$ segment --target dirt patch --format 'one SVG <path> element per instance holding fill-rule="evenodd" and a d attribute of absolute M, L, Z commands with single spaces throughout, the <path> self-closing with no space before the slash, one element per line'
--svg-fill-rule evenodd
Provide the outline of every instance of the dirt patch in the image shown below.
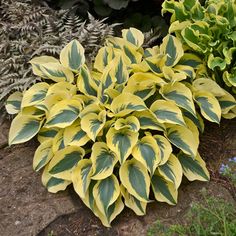
<path fill-rule="evenodd" d="M 236 119 L 232 120 L 222 120 L 220 126 L 209 122 L 206 123 L 205 127 L 205 131 L 201 138 L 200 143 L 199 151 L 204 160 L 206 161 L 208 170 L 210 171 L 211 177 L 211 181 L 214 181 L 228 189 L 236 202 L 236 189 L 228 179 L 219 174 L 219 170 L 222 163 L 227 163 L 228 159 L 236 156 Z"/>
<path fill-rule="evenodd" d="M 10 123 L 1 124 L 0 131 L 0 171 L 1 175 L 0 180 L 1 189 L 0 196 L 0 229 L 1 235 L 8 236 L 13 236 L 17 235 L 22 236 L 28 235 L 47 236 L 51 232 L 57 236 L 77 235 L 81 236 L 110 235 L 114 236 L 119 235 L 126 236 L 141 235 L 146 235 L 147 228 L 158 219 L 163 220 L 168 223 L 174 223 L 181 222 L 192 201 L 199 200 L 200 191 L 203 187 L 216 196 L 220 196 L 229 201 L 236 202 L 232 199 L 235 195 L 235 189 L 231 188 L 228 181 L 218 175 L 218 170 L 222 162 L 231 157 L 236 155 L 236 120 L 231 121 L 223 121 L 220 127 L 210 123 L 206 125 L 206 131 L 201 139 L 200 153 L 207 162 L 208 166 L 211 171 L 212 180 L 208 183 L 196 182 L 190 183 L 185 179 L 179 191 L 179 197 L 177 206 L 170 206 L 166 204 L 157 202 L 150 204 L 147 209 L 147 215 L 143 217 L 138 217 L 130 210 L 126 208 L 117 218 L 109 229 L 102 226 L 100 222 L 86 206 L 85 206 L 71 188 L 64 192 L 55 194 L 48 193 L 41 183 L 41 173 L 35 173 L 32 169 L 32 160 L 37 144 L 31 141 L 25 145 L 18 145 L 10 148 L 6 147 L 8 128 Z"/>
<path fill-rule="evenodd" d="M 36 235 L 41 230 L 46 227 L 48 223 L 52 221 L 62 214 L 66 214 L 74 212 L 78 209 L 78 205 L 75 205 L 71 199 L 70 195 L 67 191 L 56 194 L 51 194 L 41 185 L 41 173 L 35 173 L 32 168 L 32 160 L 37 143 L 30 142 L 25 145 L 17 145 L 10 148 L 8 147 L 0 150 L 0 184 L 1 188 L 0 195 L 0 235 L 9 236 L 16 236 L 14 235 L 25 236 Z M 0 127 L 0 134 L 3 134 L 8 129 L 9 125 L 5 124 Z M 6 140 L 7 135 L 2 141 Z"/>

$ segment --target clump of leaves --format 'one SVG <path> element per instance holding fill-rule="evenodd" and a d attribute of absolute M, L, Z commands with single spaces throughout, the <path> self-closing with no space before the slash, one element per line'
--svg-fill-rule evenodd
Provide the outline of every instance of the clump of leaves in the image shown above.
<path fill-rule="evenodd" d="M 117 10 L 119 10 L 123 8 L 127 8 L 130 1 L 131 2 L 135 2 L 140 0 L 88 0 L 90 1 L 82 0 L 59 0 L 57 4 L 58 4 L 59 7 L 64 8 L 64 9 L 73 7 L 77 5 L 78 5 L 83 8 L 83 11 L 89 10 L 90 5 L 92 4 L 94 5 L 94 9 L 98 14 L 102 16 L 106 16 L 110 14 L 112 10 L 112 9 Z M 48 0 L 45 1 L 52 2 L 54 1 Z"/>
<path fill-rule="evenodd" d="M 177 0 L 179 1 L 171 0 L 166 0 L 162 6 L 162 13 L 169 12 L 172 14 L 171 19 L 171 25 L 169 29 L 169 33 L 174 33 L 185 45 L 188 49 L 190 51 L 196 52 L 204 60 L 205 67 L 202 73 L 216 81 L 221 86 L 234 93 L 236 92 L 236 15 L 236 0 L 210 0 L 206 1 L 203 7 L 198 0 Z"/>
<path fill-rule="evenodd" d="M 0 113 L 3 114 L 2 109 L 7 96 L 11 93 L 17 90 L 22 91 L 26 89 L 31 85 L 40 80 L 40 78 L 35 78 L 32 73 L 28 61 L 37 55 L 49 55 L 58 56 L 63 47 L 73 39 L 77 39 L 83 44 L 86 49 L 85 53 L 92 61 L 98 50 L 104 43 L 106 37 L 113 35 L 113 29 L 115 25 L 104 24 L 104 20 L 97 20 L 89 14 L 88 21 L 84 22 L 79 17 L 74 15 L 73 11 L 65 10 L 56 11 L 49 8 L 47 5 L 37 4 L 30 0 L 27 1 L 23 0 L 4 0 L 0 7 L 1 16 L 0 23 L 0 109 Z"/>
<path fill-rule="evenodd" d="M 122 38 L 114 37 L 108 38 L 104 47 L 99 50 L 92 67 L 88 67 L 85 63 L 84 49 L 78 41 L 74 40 L 65 46 L 60 53 L 60 60 L 49 56 L 36 57 L 31 60 L 34 74 L 43 78 L 44 82 L 37 83 L 22 94 L 18 92 L 10 96 L 7 102 L 6 109 L 11 114 L 17 114 L 10 127 L 9 140 L 10 145 L 28 141 L 37 134 L 40 144 L 35 153 L 33 161 L 33 166 L 36 171 L 43 169 L 42 180 L 44 186 L 51 192 L 63 191 L 71 182 L 75 190 L 82 200 L 101 220 L 105 226 L 109 226 L 114 218 L 121 212 L 125 205 L 133 210 L 138 215 L 145 215 L 147 204 L 150 200 L 150 191 L 153 191 L 156 200 L 173 205 L 177 203 L 178 189 L 184 174 L 190 181 L 196 180 L 205 181 L 209 180 L 209 174 L 204 161 L 198 152 L 199 138 L 199 131 L 203 131 L 204 125 L 200 114 L 210 121 L 219 123 L 224 106 L 220 105 L 221 100 L 227 103 L 228 93 L 211 80 L 211 85 L 209 89 L 216 89 L 219 94 L 216 96 L 205 88 L 202 90 L 196 78 L 196 72 L 202 61 L 194 55 L 184 52 L 181 42 L 174 36 L 168 35 L 164 38 L 162 44 L 143 50 L 144 35 L 138 30 L 134 28 L 122 30 Z"/>
<path fill-rule="evenodd" d="M 165 225 L 162 221 L 157 221 L 153 226 L 148 229 L 148 236 L 177 236 L 208 236 L 212 235 L 231 236 L 236 235 L 236 210 L 235 206 L 231 203 L 225 200 L 218 197 L 214 197 L 204 191 L 201 193 L 202 202 L 195 202 L 192 204 L 190 209 L 184 218 L 185 224 Z"/>

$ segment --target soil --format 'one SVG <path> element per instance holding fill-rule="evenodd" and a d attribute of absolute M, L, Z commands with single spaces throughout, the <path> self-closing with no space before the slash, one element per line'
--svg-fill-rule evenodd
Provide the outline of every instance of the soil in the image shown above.
<path fill-rule="evenodd" d="M 28 142 L 27 144 L 17 145 L 9 148 L 7 145 L 7 135 L 9 127 L 9 122 L 3 123 L 0 128 L 0 184 L 1 188 L 0 195 L 0 235 L 9 236 L 46 236 L 50 235 L 61 236 L 103 236 L 110 235 L 114 236 L 118 235 L 125 236 L 146 235 L 147 230 L 154 221 L 159 220 L 169 223 L 183 222 L 183 217 L 193 201 L 200 201 L 200 190 L 205 187 L 210 194 L 221 197 L 230 202 L 236 205 L 236 194 L 235 189 L 226 178 L 221 177 L 218 173 L 220 165 L 225 162 L 228 158 L 236 156 L 236 119 L 229 121 L 223 120 L 220 126 L 210 123 L 206 124 L 204 135 L 201 137 L 200 154 L 206 161 L 211 173 L 211 182 L 205 183 L 197 181 L 190 183 L 185 178 L 179 190 L 178 204 L 175 206 L 170 206 L 166 204 L 157 202 L 149 204 L 146 215 L 142 217 L 138 217 L 130 210 L 126 208 L 112 223 L 112 228 L 106 228 L 102 226 L 100 222 L 87 207 L 83 204 L 70 186 L 66 191 L 55 194 L 48 193 L 41 183 L 41 173 L 35 173 L 32 169 L 32 160 L 34 152 L 37 146 L 36 142 Z"/>

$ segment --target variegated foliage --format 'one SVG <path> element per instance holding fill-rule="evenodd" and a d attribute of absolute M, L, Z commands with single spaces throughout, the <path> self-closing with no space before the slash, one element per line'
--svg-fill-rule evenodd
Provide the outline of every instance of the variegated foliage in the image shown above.
<path fill-rule="evenodd" d="M 214 81 L 210 80 L 208 86 L 202 87 L 202 81 L 196 78 L 196 71 L 201 63 L 199 58 L 191 54 L 185 53 L 180 41 L 171 35 L 166 36 L 161 45 L 144 50 L 142 46 L 144 38 L 142 33 L 134 28 L 122 30 L 122 38 L 114 37 L 108 38 L 104 47 L 98 51 L 92 70 L 85 65 L 84 50 L 78 41 L 74 40 L 63 49 L 58 60 L 51 57 L 39 57 L 31 60 L 33 71 L 36 75 L 44 78 L 44 82 L 37 83 L 22 94 L 18 92 L 9 97 L 6 107 L 10 114 L 17 114 L 11 125 L 9 139 L 9 145 L 25 142 L 37 135 L 40 144 L 35 153 L 33 161 L 33 166 L 36 171 L 43 170 L 42 182 L 49 191 L 54 193 L 64 189 L 72 183 L 75 190 L 82 200 L 101 220 L 105 226 L 109 226 L 113 219 L 121 212 L 125 205 L 133 210 L 138 215 L 145 215 L 147 203 L 151 201 L 150 190 L 154 193 L 156 200 L 168 203 L 172 205 L 177 203 L 178 189 L 184 174 L 189 180 L 198 180 L 205 181 L 209 180 L 209 175 L 204 162 L 198 153 L 199 137 L 199 130 L 203 132 L 204 126 L 201 115 L 210 121 L 219 123 L 222 114 L 227 115 L 235 105 L 233 98 L 224 90 L 218 87 Z"/>
<path fill-rule="evenodd" d="M 197 76 L 200 78 L 204 78 L 208 77 L 214 80 L 222 87 L 224 87 L 234 95 L 236 92 L 236 17 L 236 0 L 207 0 L 203 6 L 199 0 L 165 0 L 162 6 L 162 13 L 168 12 L 171 13 L 171 25 L 169 29 L 169 33 L 174 33 L 188 48 L 188 50 L 199 54 L 201 57 L 205 66 L 202 68 L 201 73 Z M 231 112 L 233 112 L 235 117 L 235 109 Z"/>

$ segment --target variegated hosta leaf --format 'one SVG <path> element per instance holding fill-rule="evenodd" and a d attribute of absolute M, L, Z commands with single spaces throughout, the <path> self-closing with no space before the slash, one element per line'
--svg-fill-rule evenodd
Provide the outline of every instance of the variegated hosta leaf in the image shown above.
<path fill-rule="evenodd" d="M 70 98 L 75 95 L 76 95 L 77 90 L 76 85 L 72 84 L 68 82 L 62 81 L 49 86 L 47 93 L 47 96 L 55 94 L 64 95 L 62 96 L 66 98 Z"/>
<path fill-rule="evenodd" d="M 5 107 L 8 114 L 16 114 L 20 112 L 22 99 L 23 98 L 23 94 L 21 92 L 17 91 L 15 92 L 9 96 L 6 102 L 6 103 Z"/>
<path fill-rule="evenodd" d="M 120 93 L 118 90 L 120 90 L 119 87 L 122 89 L 123 85 L 117 85 L 117 89 L 112 88 L 112 86 L 109 88 L 105 89 L 105 90 L 101 98 L 101 102 L 103 103 L 104 107 L 106 107 L 109 111 L 111 108 L 111 104 L 114 99 L 121 94 Z"/>
<path fill-rule="evenodd" d="M 156 90 L 155 86 L 151 85 L 152 86 L 146 86 L 142 83 L 138 84 L 134 84 L 128 83 L 128 85 L 124 88 L 123 92 L 128 93 L 134 94 L 135 95 L 139 97 L 145 101 L 147 99 L 154 94 Z"/>
<path fill-rule="evenodd" d="M 211 79 L 207 78 L 199 78 L 195 80 L 194 79 L 192 86 L 198 91 L 205 91 L 210 93 L 217 97 L 224 96 L 227 92 L 219 86 L 216 82 Z"/>
<path fill-rule="evenodd" d="M 60 61 L 62 64 L 64 66 L 75 72 L 78 72 L 80 68 L 85 62 L 84 49 L 80 43 L 76 40 L 73 40 L 63 48 L 60 54 Z"/>
<path fill-rule="evenodd" d="M 167 180 L 166 180 L 157 170 L 153 176 L 152 175 L 151 183 L 152 187 L 156 200 L 161 202 L 165 202 L 171 205 L 175 205 L 177 203 L 177 199 L 178 193 L 174 183 L 171 182 Z"/>
<path fill-rule="evenodd" d="M 121 213 L 124 208 L 124 206 L 121 196 L 121 194 L 116 201 L 108 208 L 108 215 L 109 225 L 116 217 L 117 216 Z"/>
<path fill-rule="evenodd" d="M 118 49 L 122 49 L 122 48 L 125 44 L 129 44 L 134 47 L 136 48 L 135 46 L 130 43 L 126 40 L 122 38 L 118 37 L 109 37 L 108 39 L 107 37 L 106 44 L 107 45 L 112 48 L 116 50 L 113 51 L 116 51 Z"/>
<path fill-rule="evenodd" d="M 40 117 L 42 118 L 44 115 L 45 117 L 45 111 L 39 109 L 33 106 L 29 107 L 22 108 L 21 113 L 23 115 L 28 115 L 37 117 L 41 118 Z"/>
<path fill-rule="evenodd" d="M 182 114 L 181 110 L 176 106 L 175 102 L 171 101 L 161 100 L 157 100 L 151 105 L 150 109 L 155 115 L 158 122 L 163 123 L 178 124 L 184 126 L 185 126 L 185 123 Z"/>
<path fill-rule="evenodd" d="M 204 130 L 204 122 L 201 116 L 197 113 L 196 112 L 196 116 L 194 116 L 190 113 L 188 111 L 184 111 L 183 113 L 185 118 L 186 117 L 189 118 L 198 128 L 201 132 L 202 134 Z"/>
<path fill-rule="evenodd" d="M 130 43 L 131 44 L 126 43 L 123 47 L 122 54 L 124 55 L 123 59 L 124 57 L 124 62 L 128 65 L 133 64 L 137 64 L 141 63 L 142 59 L 142 54 L 138 51 L 137 50 L 135 46 L 134 46 Z"/>
<path fill-rule="evenodd" d="M 51 56 L 42 56 L 38 57 L 35 57 L 28 62 L 32 65 L 32 67 L 33 73 L 37 76 L 41 77 L 46 78 L 46 77 L 42 71 L 40 67 L 41 64 L 50 63 L 59 63 L 59 61 L 55 58 Z"/>
<path fill-rule="evenodd" d="M 138 131 L 140 128 L 140 124 L 138 119 L 134 116 L 129 116 L 126 118 L 120 118 L 117 120 L 116 121 L 114 127 L 117 130 L 123 129 L 125 128 L 130 130 L 134 132 L 138 132 Z"/>
<path fill-rule="evenodd" d="M 44 100 L 38 104 L 35 105 L 35 107 L 45 112 L 46 113 L 46 117 L 48 116 L 49 112 L 54 105 L 61 101 L 66 99 L 70 99 L 71 97 L 63 91 L 59 92 L 57 94 L 53 94 L 46 96 Z"/>
<path fill-rule="evenodd" d="M 154 114 L 149 111 L 150 110 L 144 110 L 146 111 L 134 112 L 133 114 L 139 121 L 141 130 L 142 129 L 149 129 L 153 130 L 164 131 L 165 129 L 164 124 L 158 122 Z"/>
<path fill-rule="evenodd" d="M 38 171 L 43 167 L 50 161 L 53 156 L 52 145 L 52 140 L 48 140 L 44 142 L 39 146 L 38 147 L 35 152 L 33 162 L 33 169 L 36 171 Z"/>
<path fill-rule="evenodd" d="M 87 95 L 78 94 L 75 96 L 72 97 L 75 98 L 76 96 L 76 99 L 81 100 L 84 108 L 85 108 L 90 105 L 93 104 L 98 104 L 99 102 L 97 98 L 95 97 L 94 97 Z"/>
<path fill-rule="evenodd" d="M 108 98 L 105 94 L 104 94 L 107 89 L 112 88 L 113 88 L 116 82 L 116 78 L 114 74 L 115 58 L 104 70 L 104 71 L 102 75 L 100 84 L 98 90 L 98 97 L 101 102 L 105 104 L 107 102 Z"/>
<path fill-rule="evenodd" d="M 110 110 L 111 104 L 114 99 L 119 95 L 120 95 L 120 92 L 118 91 L 119 87 L 118 89 L 119 84 L 117 87 L 117 89 L 111 88 L 113 87 L 106 89 L 105 90 L 102 97 L 102 102 L 104 106 L 105 107 Z M 119 86 L 122 87 L 122 86 L 123 85 Z"/>
<path fill-rule="evenodd" d="M 111 105 L 111 111 L 117 116 L 124 116 L 132 112 L 133 111 L 142 111 L 147 109 L 145 104 L 143 100 L 139 97 L 129 93 L 122 93 L 114 99 Z"/>
<path fill-rule="evenodd" d="M 85 132 L 81 129 L 81 125 L 79 120 L 76 120 L 72 125 L 65 128 L 64 133 L 64 142 L 67 147 L 67 145 L 74 146 L 84 146 L 90 139 Z"/>
<path fill-rule="evenodd" d="M 191 181 L 197 180 L 204 181 L 209 181 L 210 177 L 209 173 L 206 167 L 206 165 L 204 161 L 201 157 L 199 153 L 193 158 L 181 152 L 180 154 L 179 152 L 178 158 L 182 166 L 183 172 L 186 177 Z"/>
<path fill-rule="evenodd" d="M 171 153 L 172 153 L 172 147 L 170 143 L 164 136 L 160 135 L 155 135 L 153 136 L 159 148 L 160 152 L 160 157 L 161 159 L 159 165 L 162 165 L 166 163 L 169 158 Z"/>
<path fill-rule="evenodd" d="M 180 186 L 182 178 L 183 172 L 182 167 L 177 157 L 173 154 L 171 154 L 168 160 L 165 164 L 158 167 L 158 171 L 161 175 L 162 176 L 167 180 L 173 183 L 176 189 Z"/>
<path fill-rule="evenodd" d="M 106 215 L 103 215 L 103 214 L 98 208 L 95 203 L 94 212 L 94 214 L 98 217 L 99 217 L 103 225 L 107 227 L 110 227 L 111 222 L 114 220 L 117 215 L 119 215 L 124 208 L 124 205 L 121 196 L 121 194 L 116 201 L 110 206 L 109 207 Z"/>
<path fill-rule="evenodd" d="M 115 153 L 109 149 L 106 143 L 102 142 L 95 142 L 92 148 L 91 160 L 93 165 L 92 164 L 93 172 L 92 179 L 98 180 L 108 178 L 106 177 L 110 176 L 113 172 L 114 167 L 118 160 L 118 159 Z"/>
<path fill-rule="evenodd" d="M 113 69 L 112 73 L 113 71 L 113 76 L 115 77 L 117 85 L 118 84 L 123 84 L 127 82 L 129 78 L 129 74 L 126 66 L 121 56 L 118 56 L 118 58 L 117 56 L 115 60 L 114 58 L 114 65 Z"/>
<path fill-rule="evenodd" d="M 132 64 L 137 64 L 141 62 L 142 58 L 142 53 L 140 53 L 137 49 L 139 48 L 133 44 L 124 39 L 116 37 L 112 37 L 114 38 L 109 38 L 107 41 L 108 46 L 114 47 L 112 48 L 114 49 L 113 51 L 115 55 L 122 55 L 123 58 L 126 65 L 130 66 Z"/>
<path fill-rule="evenodd" d="M 126 188 L 129 193 L 139 200 L 143 202 L 148 202 L 149 200 L 150 182 L 150 178 L 148 174 L 148 172 L 145 166 L 141 163 L 135 159 L 131 159 L 133 160 L 128 160 L 123 163 L 120 168 L 119 173 L 120 178 L 121 182 L 125 188 Z"/>
<path fill-rule="evenodd" d="M 129 78 L 127 86 L 135 86 L 136 84 L 140 84 L 145 87 L 153 86 L 155 85 L 162 86 L 167 83 L 160 77 L 154 74 L 155 73 L 148 72 L 142 73 L 144 72 L 139 72 L 135 73 Z"/>
<path fill-rule="evenodd" d="M 42 124 L 43 120 L 39 118 L 34 116 L 18 114 L 12 121 L 9 133 L 9 145 L 23 143 L 29 140 L 35 136 L 38 132 L 39 131 Z"/>
<path fill-rule="evenodd" d="M 92 163 L 90 159 L 82 159 L 84 160 L 80 160 L 76 167 L 72 170 L 71 176 L 74 188 L 77 194 L 82 198 L 84 198 L 89 187 L 91 181 L 92 169 Z"/>
<path fill-rule="evenodd" d="M 96 216 L 95 209 L 95 200 L 93 195 L 93 191 L 94 187 L 97 182 L 98 181 L 92 180 L 91 179 L 90 185 L 89 185 L 84 198 L 81 198 L 81 199 L 87 207 L 91 209 L 94 213 Z M 81 159 L 80 163 L 82 161 Z"/>
<path fill-rule="evenodd" d="M 54 105 L 52 108 L 49 112 L 45 126 L 47 128 L 56 127 L 60 128 L 64 128 L 70 125 L 77 119 L 82 108 L 81 102 L 76 100 L 72 100 L 66 99 L 67 100 L 63 100 Z"/>
<path fill-rule="evenodd" d="M 227 93 L 223 96 L 219 97 L 217 97 L 217 99 L 219 103 L 221 108 L 222 114 L 226 114 L 232 109 L 236 107 L 236 101 L 235 99 L 230 93 L 226 92 Z"/>
<path fill-rule="evenodd" d="M 60 150 L 55 153 L 49 164 L 49 173 L 52 175 L 57 178 L 61 178 L 66 180 L 71 181 L 71 173 L 73 169 L 83 157 L 85 155 L 85 151 L 81 147 L 73 146 L 69 146 L 62 149 Z"/>
<path fill-rule="evenodd" d="M 144 51 L 144 56 L 145 58 L 154 56 L 160 53 L 160 49 L 159 45 L 157 45 L 151 48 L 146 48 Z"/>
<path fill-rule="evenodd" d="M 116 201 L 120 194 L 120 190 L 119 183 L 115 175 L 112 174 L 112 175 L 104 179 L 97 181 L 97 182 L 93 189 L 93 194 L 96 204 L 96 205 L 101 213 L 109 220 L 109 207 Z"/>
<path fill-rule="evenodd" d="M 140 216 L 145 215 L 146 211 L 147 202 L 144 202 L 140 201 L 128 192 L 126 188 L 122 185 L 120 187 L 122 195 L 123 196 L 125 201 L 125 205 L 131 209 L 135 212 L 135 214 Z"/>
<path fill-rule="evenodd" d="M 81 67 L 79 75 L 77 79 L 77 86 L 79 90 L 79 91 L 86 95 L 93 96 L 97 96 L 97 91 L 98 87 L 95 82 L 92 78 L 89 70 L 87 66 L 85 65 Z"/>
<path fill-rule="evenodd" d="M 80 112 L 79 117 L 82 119 L 85 115 L 93 113 L 98 114 L 103 110 L 100 105 L 97 104 L 97 103 L 94 103 L 90 104 L 84 107 L 84 109 Z"/>
<path fill-rule="evenodd" d="M 22 109 L 24 107 L 33 106 L 43 101 L 46 96 L 47 92 L 49 88 L 49 84 L 48 84 L 44 82 L 40 82 L 42 83 L 37 83 L 35 84 L 26 91 L 23 95 L 23 97 L 21 105 Z"/>
<path fill-rule="evenodd" d="M 141 47 L 144 41 L 144 36 L 142 32 L 136 29 L 131 27 L 132 28 L 127 29 L 123 29 L 122 32 L 122 36 L 124 39 L 138 47 Z"/>
<path fill-rule="evenodd" d="M 196 140 L 195 137 L 189 128 L 177 125 L 168 125 L 168 127 L 166 129 L 165 135 L 170 142 L 174 145 L 180 149 L 185 153 L 190 156 L 195 157 L 196 156 L 199 143 L 199 140 Z"/>
<path fill-rule="evenodd" d="M 100 85 L 103 70 L 102 71 L 102 72 L 101 72 L 97 70 L 94 70 L 90 71 L 91 76 L 94 81 L 98 87 Z"/>
<path fill-rule="evenodd" d="M 57 133 L 53 139 L 53 145 L 52 147 L 54 155 L 57 151 L 58 151 L 65 148 L 64 137 L 64 129 L 60 129 Z"/>
<path fill-rule="evenodd" d="M 111 47 L 102 47 L 98 52 L 95 58 L 94 67 L 97 70 L 101 72 L 103 72 L 105 68 L 108 64 L 114 57 L 115 56 L 113 52 L 113 48 Z"/>
<path fill-rule="evenodd" d="M 185 76 L 189 77 L 191 81 L 194 79 L 195 79 L 196 75 L 194 68 L 190 66 L 186 65 L 177 65 L 174 67 L 174 71 L 179 73 L 182 74 L 182 73 L 186 75 Z"/>
<path fill-rule="evenodd" d="M 81 120 L 81 126 L 82 130 L 86 132 L 88 136 L 91 140 L 95 141 L 96 138 L 99 132 L 101 131 L 105 124 L 106 120 L 106 112 L 107 111 L 103 110 L 98 114 L 94 113 L 90 113 L 83 116 Z"/>
<path fill-rule="evenodd" d="M 121 164 L 126 160 L 131 153 L 133 148 L 135 145 L 137 143 L 139 134 L 135 132 L 133 132 L 127 129 L 117 130 L 114 128 L 110 128 L 108 132 L 107 133 L 106 138 L 107 146 L 114 152 L 115 152 Z"/>
<path fill-rule="evenodd" d="M 59 82 L 64 81 L 72 83 L 74 80 L 74 76 L 72 71 L 67 68 L 63 66 L 59 63 L 45 63 L 47 64 L 42 64 L 40 65 L 40 69 L 43 73 L 43 75 L 47 78 L 52 80 L 56 82 Z"/>
<path fill-rule="evenodd" d="M 145 61 L 150 70 L 156 75 L 160 76 L 164 75 L 162 73 L 162 69 L 160 68 L 164 65 L 161 64 L 161 61 L 162 57 L 158 58 L 160 57 L 152 56 L 154 57 L 149 57 L 145 59 Z"/>
<path fill-rule="evenodd" d="M 171 35 L 167 35 L 163 40 L 163 42 L 160 47 L 160 53 L 167 56 L 165 63 L 166 66 L 170 66 L 171 67 L 177 64 L 181 57 L 183 56 L 184 52 L 182 45 L 182 43 L 175 37 Z"/>
<path fill-rule="evenodd" d="M 193 133 L 195 140 L 199 140 L 199 133 L 198 128 L 192 120 L 187 117 L 184 116 L 184 119 L 187 126 L 191 131 Z"/>
<path fill-rule="evenodd" d="M 201 112 L 201 113 L 203 116 L 203 117 L 212 122 L 220 123 L 221 113 L 221 108 L 219 103 L 217 99 L 211 93 L 203 91 L 199 91 L 194 93 L 194 98 L 198 105 L 199 105 Z"/>
<path fill-rule="evenodd" d="M 151 175 L 153 174 L 161 159 L 160 154 L 159 148 L 155 139 L 150 135 L 146 136 L 145 136 L 139 141 L 137 143 L 133 149 L 132 152 L 132 156 L 137 160 L 141 162 L 149 171 Z"/>
<path fill-rule="evenodd" d="M 180 65 L 185 65 L 189 66 L 193 68 L 197 68 L 197 65 L 198 67 L 201 63 L 202 65 L 202 59 L 196 55 L 192 53 L 184 53 L 184 54 L 181 58 L 179 62 Z"/>
<path fill-rule="evenodd" d="M 46 129 L 48 128 L 43 127 L 39 130 L 37 138 L 40 143 L 44 143 L 42 142 L 49 140 L 53 140 L 53 139 L 56 135 L 58 133 L 58 129 L 56 128 Z"/>
<path fill-rule="evenodd" d="M 236 116 L 236 107 L 234 107 L 228 111 L 227 114 L 223 114 L 222 116 L 226 119 L 234 119 Z"/>
<path fill-rule="evenodd" d="M 163 66 L 162 69 L 164 78 L 169 82 L 173 82 L 172 83 L 184 80 L 187 78 L 187 74 L 183 71 L 176 71 L 176 70 L 172 68 L 167 66 Z"/>
<path fill-rule="evenodd" d="M 53 176 L 49 174 L 49 170 L 48 169 L 49 165 L 45 165 L 47 166 L 45 167 L 42 176 L 42 181 L 43 185 L 47 188 L 48 191 L 52 193 L 56 193 L 56 192 L 65 190 L 68 185 L 71 184 L 71 181 L 69 181 L 54 177 Z"/>
<path fill-rule="evenodd" d="M 183 84 L 179 82 L 177 82 L 173 84 L 167 84 L 161 87 L 160 92 L 161 94 L 166 100 L 170 100 L 175 102 L 178 106 L 186 110 L 192 114 L 192 115 L 196 116 L 196 114 L 191 90 L 188 88 Z"/>

